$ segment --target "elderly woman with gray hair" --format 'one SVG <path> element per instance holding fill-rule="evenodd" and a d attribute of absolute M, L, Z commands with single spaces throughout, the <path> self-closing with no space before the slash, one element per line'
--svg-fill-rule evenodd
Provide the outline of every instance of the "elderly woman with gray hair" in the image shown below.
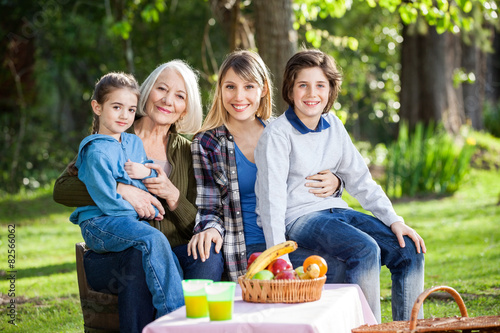
<path fill-rule="evenodd" d="M 196 213 L 196 188 L 189 140 L 181 136 L 180 133 L 194 133 L 200 129 L 202 118 L 202 109 L 197 77 L 193 70 L 183 61 L 174 60 L 157 67 L 148 77 L 141 86 L 141 95 L 132 132 L 142 139 L 148 158 L 155 162 L 148 167 L 157 170 L 158 176 L 143 181 L 150 193 L 133 186 L 119 183 L 116 191 L 134 207 L 140 218 L 151 220 L 151 224 L 165 235 L 182 269 L 177 278 L 201 278 L 220 280 L 224 267 L 222 254 L 217 252 L 213 243 L 209 256 L 188 256 L 187 245 L 192 236 Z M 92 251 L 87 251 L 84 258 L 85 269 L 89 285 L 95 290 L 118 295 L 119 305 L 120 328 L 122 332 L 138 332 L 156 317 L 156 311 L 153 305 L 151 293 L 148 289 L 142 263 L 141 252 L 133 248 L 120 252 L 96 253 Z M 56 182 L 53 194 L 55 201 L 66 206 L 80 206 L 95 205 L 83 184 L 76 175 L 72 175 L 65 171 Z M 183 305 L 183 300 L 177 297 L 177 304 L 169 304 L 170 309 Z M 158 208 L 161 215 L 153 219 L 155 215 L 154 207 Z M 173 294 L 182 295 L 182 290 L 172 290 Z M 168 286 L 161 286 L 169 290 Z"/>

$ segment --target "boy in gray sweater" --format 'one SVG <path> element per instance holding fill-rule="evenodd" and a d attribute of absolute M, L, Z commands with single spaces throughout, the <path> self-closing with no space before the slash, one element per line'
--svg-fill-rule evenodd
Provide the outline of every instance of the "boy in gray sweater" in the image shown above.
<path fill-rule="evenodd" d="M 289 107 L 285 113 L 265 128 L 255 152 L 255 158 L 258 171 L 256 185 L 258 223 L 262 226 L 268 247 L 290 239 L 296 241 L 300 247 L 312 250 L 326 259 L 336 258 L 346 263 L 345 283 L 359 283 L 377 320 L 381 323 L 380 296 L 380 265 L 386 265 L 392 273 L 392 306 L 393 320 L 409 320 L 412 307 L 418 295 L 423 291 L 425 243 L 418 233 L 404 223 L 403 218 L 397 215 L 384 191 L 373 179 L 362 157 L 353 144 L 341 121 L 330 110 L 340 90 L 341 77 L 333 58 L 317 50 L 305 50 L 294 55 L 287 63 L 284 75 L 282 94 Z M 327 169 L 343 179 L 347 191 L 360 202 L 363 208 L 371 212 L 374 216 L 352 210 L 342 198 L 332 196 L 324 198 L 306 195 L 305 178 L 309 175 Z"/>

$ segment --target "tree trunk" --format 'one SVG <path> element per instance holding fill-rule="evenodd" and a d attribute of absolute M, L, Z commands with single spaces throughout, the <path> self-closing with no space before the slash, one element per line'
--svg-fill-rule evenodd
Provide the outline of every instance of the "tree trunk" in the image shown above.
<path fill-rule="evenodd" d="M 493 48 L 493 52 L 488 54 L 487 58 L 486 83 L 485 92 L 487 100 L 495 106 L 500 100 L 500 33 L 496 29 L 492 28 L 494 31 L 494 36 L 492 42 Z"/>
<path fill-rule="evenodd" d="M 242 14 L 240 9 L 241 1 L 239 0 L 210 0 L 210 5 L 212 12 L 216 18 L 228 35 L 228 39 L 230 47 L 230 51 L 233 51 L 237 49 L 256 49 L 254 38 L 253 28 L 251 26 L 251 22 Z"/>
<path fill-rule="evenodd" d="M 275 110 L 276 115 L 282 114 L 286 110 L 287 106 L 281 96 L 281 90 L 283 78 L 283 74 L 286 63 L 289 59 L 297 50 L 297 34 L 293 27 L 293 21 L 292 0 L 254 0 L 253 3 L 255 7 L 255 26 L 257 45 L 259 53 L 270 70 L 275 88 L 274 90 Z"/>
<path fill-rule="evenodd" d="M 478 47 L 474 45 L 474 37 L 472 34 L 471 37 L 470 46 L 462 42 L 462 66 L 466 74 L 473 73 L 475 80 L 473 83 L 463 83 L 463 99 L 465 115 L 468 120 L 470 120 L 472 127 L 477 130 L 483 129 L 483 122 L 482 115 L 484 96 L 484 83 L 483 60 L 485 59 Z"/>
<path fill-rule="evenodd" d="M 414 127 L 418 121 L 427 124 L 432 121 L 437 122 L 442 122 L 447 130 L 452 133 L 457 133 L 464 121 L 463 110 L 459 102 L 460 100 L 461 92 L 453 87 L 452 75 L 457 61 L 456 37 L 448 33 L 438 34 L 434 27 L 427 27 L 425 35 L 417 33 L 416 25 L 404 26 L 403 33 L 402 57 L 401 62 L 402 66 L 401 75 L 402 88 L 400 96 L 401 100 L 401 118 L 409 122 L 410 128 Z"/>
<path fill-rule="evenodd" d="M 453 86 L 453 77 L 455 69 L 461 67 L 461 44 L 459 36 L 448 33 L 444 33 L 445 41 L 445 83 L 446 87 L 445 106 L 442 113 L 442 121 L 447 131 L 454 134 L 458 134 L 462 125 L 465 124 L 466 120 L 463 105 L 463 85 Z"/>
<path fill-rule="evenodd" d="M 442 120 L 442 113 L 446 104 L 446 81 L 445 45 L 445 36 L 437 34 L 434 28 L 429 28 L 427 35 L 419 35 L 418 40 L 420 60 L 419 71 L 421 84 L 420 89 L 420 110 L 421 119 L 426 123 L 433 120 L 439 121 Z"/>
<path fill-rule="evenodd" d="M 418 40 L 418 36 L 414 30 L 416 29 L 416 25 L 404 25 L 402 34 L 404 38 L 402 45 L 401 56 L 401 63 L 402 67 L 401 72 L 401 81 L 400 104 L 401 102 L 400 115 L 401 119 L 407 121 L 411 129 L 416 125 L 420 118 L 419 111 L 420 108 L 419 103 L 420 99 L 419 97 L 420 91 L 419 62 L 418 49 L 419 51 Z"/>

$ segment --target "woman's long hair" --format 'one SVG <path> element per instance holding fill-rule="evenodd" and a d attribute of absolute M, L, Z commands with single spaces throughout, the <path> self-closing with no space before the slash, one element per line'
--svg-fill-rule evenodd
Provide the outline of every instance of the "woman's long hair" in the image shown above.
<path fill-rule="evenodd" d="M 273 87 L 270 79 L 269 70 L 259 55 L 254 52 L 246 50 L 239 50 L 231 53 L 227 56 L 220 68 L 217 82 L 213 96 L 213 102 L 200 131 L 201 132 L 213 129 L 227 123 L 229 116 L 223 105 L 222 98 L 222 82 L 228 70 L 232 68 L 237 75 L 243 79 L 250 82 L 255 82 L 259 85 L 261 89 L 267 88 L 267 93 L 262 99 L 256 114 L 261 119 L 266 120 L 271 117 L 273 108 L 273 101 L 272 97 Z"/>

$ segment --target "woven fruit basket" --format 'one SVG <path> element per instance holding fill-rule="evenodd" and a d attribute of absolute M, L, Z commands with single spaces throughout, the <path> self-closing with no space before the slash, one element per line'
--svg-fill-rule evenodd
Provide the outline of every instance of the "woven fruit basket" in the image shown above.
<path fill-rule="evenodd" d="M 318 300 L 321 298 L 322 291 L 326 280 L 326 276 L 314 279 L 296 280 L 258 280 L 248 279 L 241 275 L 238 280 L 242 290 L 242 297 L 244 301 L 258 303 L 297 303 L 310 302 Z"/>
<path fill-rule="evenodd" d="M 432 332 L 451 332 L 455 333 L 464 332 L 500 332 L 500 316 L 468 317 L 467 310 L 461 296 L 453 288 L 445 286 L 437 286 L 426 290 L 418 297 L 413 307 L 410 321 L 397 321 L 375 325 L 364 325 L 352 330 L 352 333 L 409 333 Z M 451 294 L 459 307 L 462 317 L 416 319 L 424 300 L 432 293 L 440 290 L 445 291 Z"/>

